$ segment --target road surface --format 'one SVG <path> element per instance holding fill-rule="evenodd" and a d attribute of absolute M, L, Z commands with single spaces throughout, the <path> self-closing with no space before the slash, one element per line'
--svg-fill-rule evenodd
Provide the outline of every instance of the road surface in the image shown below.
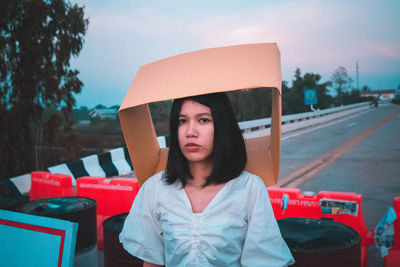
<path fill-rule="evenodd" d="M 282 136 L 280 173 L 278 184 L 283 187 L 300 188 L 303 192 L 310 191 L 317 193 L 323 190 L 346 192 L 355 192 L 363 195 L 362 209 L 369 229 L 377 225 L 388 209 L 393 203 L 393 198 L 400 195 L 400 106 L 387 104 L 374 108 L 368 109 L 357 115 L 312 128 L 296 132 L 292 132 Z M 369 266 L 383 266 L 383 261 L 375 247 L 369 246 Z"/>

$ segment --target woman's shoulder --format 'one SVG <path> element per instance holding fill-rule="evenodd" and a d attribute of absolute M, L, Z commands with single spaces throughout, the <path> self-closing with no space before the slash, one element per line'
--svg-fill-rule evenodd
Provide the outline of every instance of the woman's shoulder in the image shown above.
<path fill-rule="evenodd" d="M 165 171 L 164 170 L 157 173 L 150 177 L 143 183 L 142 187 L 147 188 L 161 189 L 165 190 L 170 189 L 172 190 L 173 189 L 181 188 L 181 185 L 179 181 L 177 181 L 173 184 L 170 185 L 166 183 L 164 175 Z"/>
<path fill-rule="evenodd" d="M 164 176 L 164 171 L 160 171 L 162 172 L 159 172 L 150 177 L 144 182 L 142 186 L 143 188 L 147 188 L 151 187 L 152 188 L 156 187 L 156 188 L 165 186 L 166 185 L 164 181 L 163 174 Z"/>
<path fill-rule="evenodd" d="M 265 184 L 264 183 L 260 177 L 254 174 L 250 173 L 246 171 L 243 171 L 238 177 L 233 180 L 234 184 L 236 184 L 236 186 L 244 188 L 252 188 L 250 189 L 259 188 L 266 188 Z"/>

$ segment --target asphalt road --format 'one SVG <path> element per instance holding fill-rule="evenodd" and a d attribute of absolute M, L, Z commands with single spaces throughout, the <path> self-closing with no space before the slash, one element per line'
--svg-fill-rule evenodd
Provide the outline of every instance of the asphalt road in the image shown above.
<path fill-rule="evenodd" d="M 292 132 L 282 136 L 280 174 L 278 183 L 283 187 L 291 187 L 300 188 L 303 192 L 307 191 L 318 192 L 324 190 L 343 192 L 355 192 L 363 195 L 362 209 L 369 230 L 377 225 L 388 209 L 393 203 L 393 198 L 400 195 L 400 106 L 385 104 L 375 108 L 368 109 L 354 116 L 297 132 Z M 383 260 L 375 247 L 369 246 L 369 266 L 383 266 Z"/>

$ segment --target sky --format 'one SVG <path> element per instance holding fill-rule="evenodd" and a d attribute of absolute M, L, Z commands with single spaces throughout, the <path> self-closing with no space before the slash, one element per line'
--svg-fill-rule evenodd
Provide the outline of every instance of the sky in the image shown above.
<path fill-rule="evenodd" d="M 309 72 L 320 74 L 323 82 L 330 80 L 333 72 L 340 66 L 345 67 L 349 75 L 353 80 L 353 86 L 357 88 L 356 61 L 359 66 L 359 87 L 367 86 L 373 90 L 388 89 L 396 89 L 400 84 L 400 1 L 396 0 L 302 0 L 245 0 L 142 0 L 128 1 L 116 0 L 112 1 L 98 0 L 69 0 L 85 8 L 85 13 L 89 23 L 84 45 L 79 56 L 71 61 L 72 67 L 80 71 L 79 77 L 84 84 L 82 92 L 76 95 L 77 107 L 85 106 L 91 108 L 98 104 L 102 104 L 108 107 L 121 104 L 140 66 L 174 55 L 206 48 L 255 43 L 276 42 L 281 52 L 282 78 L 291 85 L 296 68 L 300 69 L 302 74 Z"/>

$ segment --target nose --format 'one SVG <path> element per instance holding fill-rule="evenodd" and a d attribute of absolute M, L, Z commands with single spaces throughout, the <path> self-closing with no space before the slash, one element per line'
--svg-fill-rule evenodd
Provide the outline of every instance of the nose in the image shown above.
<path fill-rule="evenodd" d="M 186 137 L 196 137 L 197 135 L 197 128 L 195 123 L 191 122 L 187 124 L 186 135 Z"/>

